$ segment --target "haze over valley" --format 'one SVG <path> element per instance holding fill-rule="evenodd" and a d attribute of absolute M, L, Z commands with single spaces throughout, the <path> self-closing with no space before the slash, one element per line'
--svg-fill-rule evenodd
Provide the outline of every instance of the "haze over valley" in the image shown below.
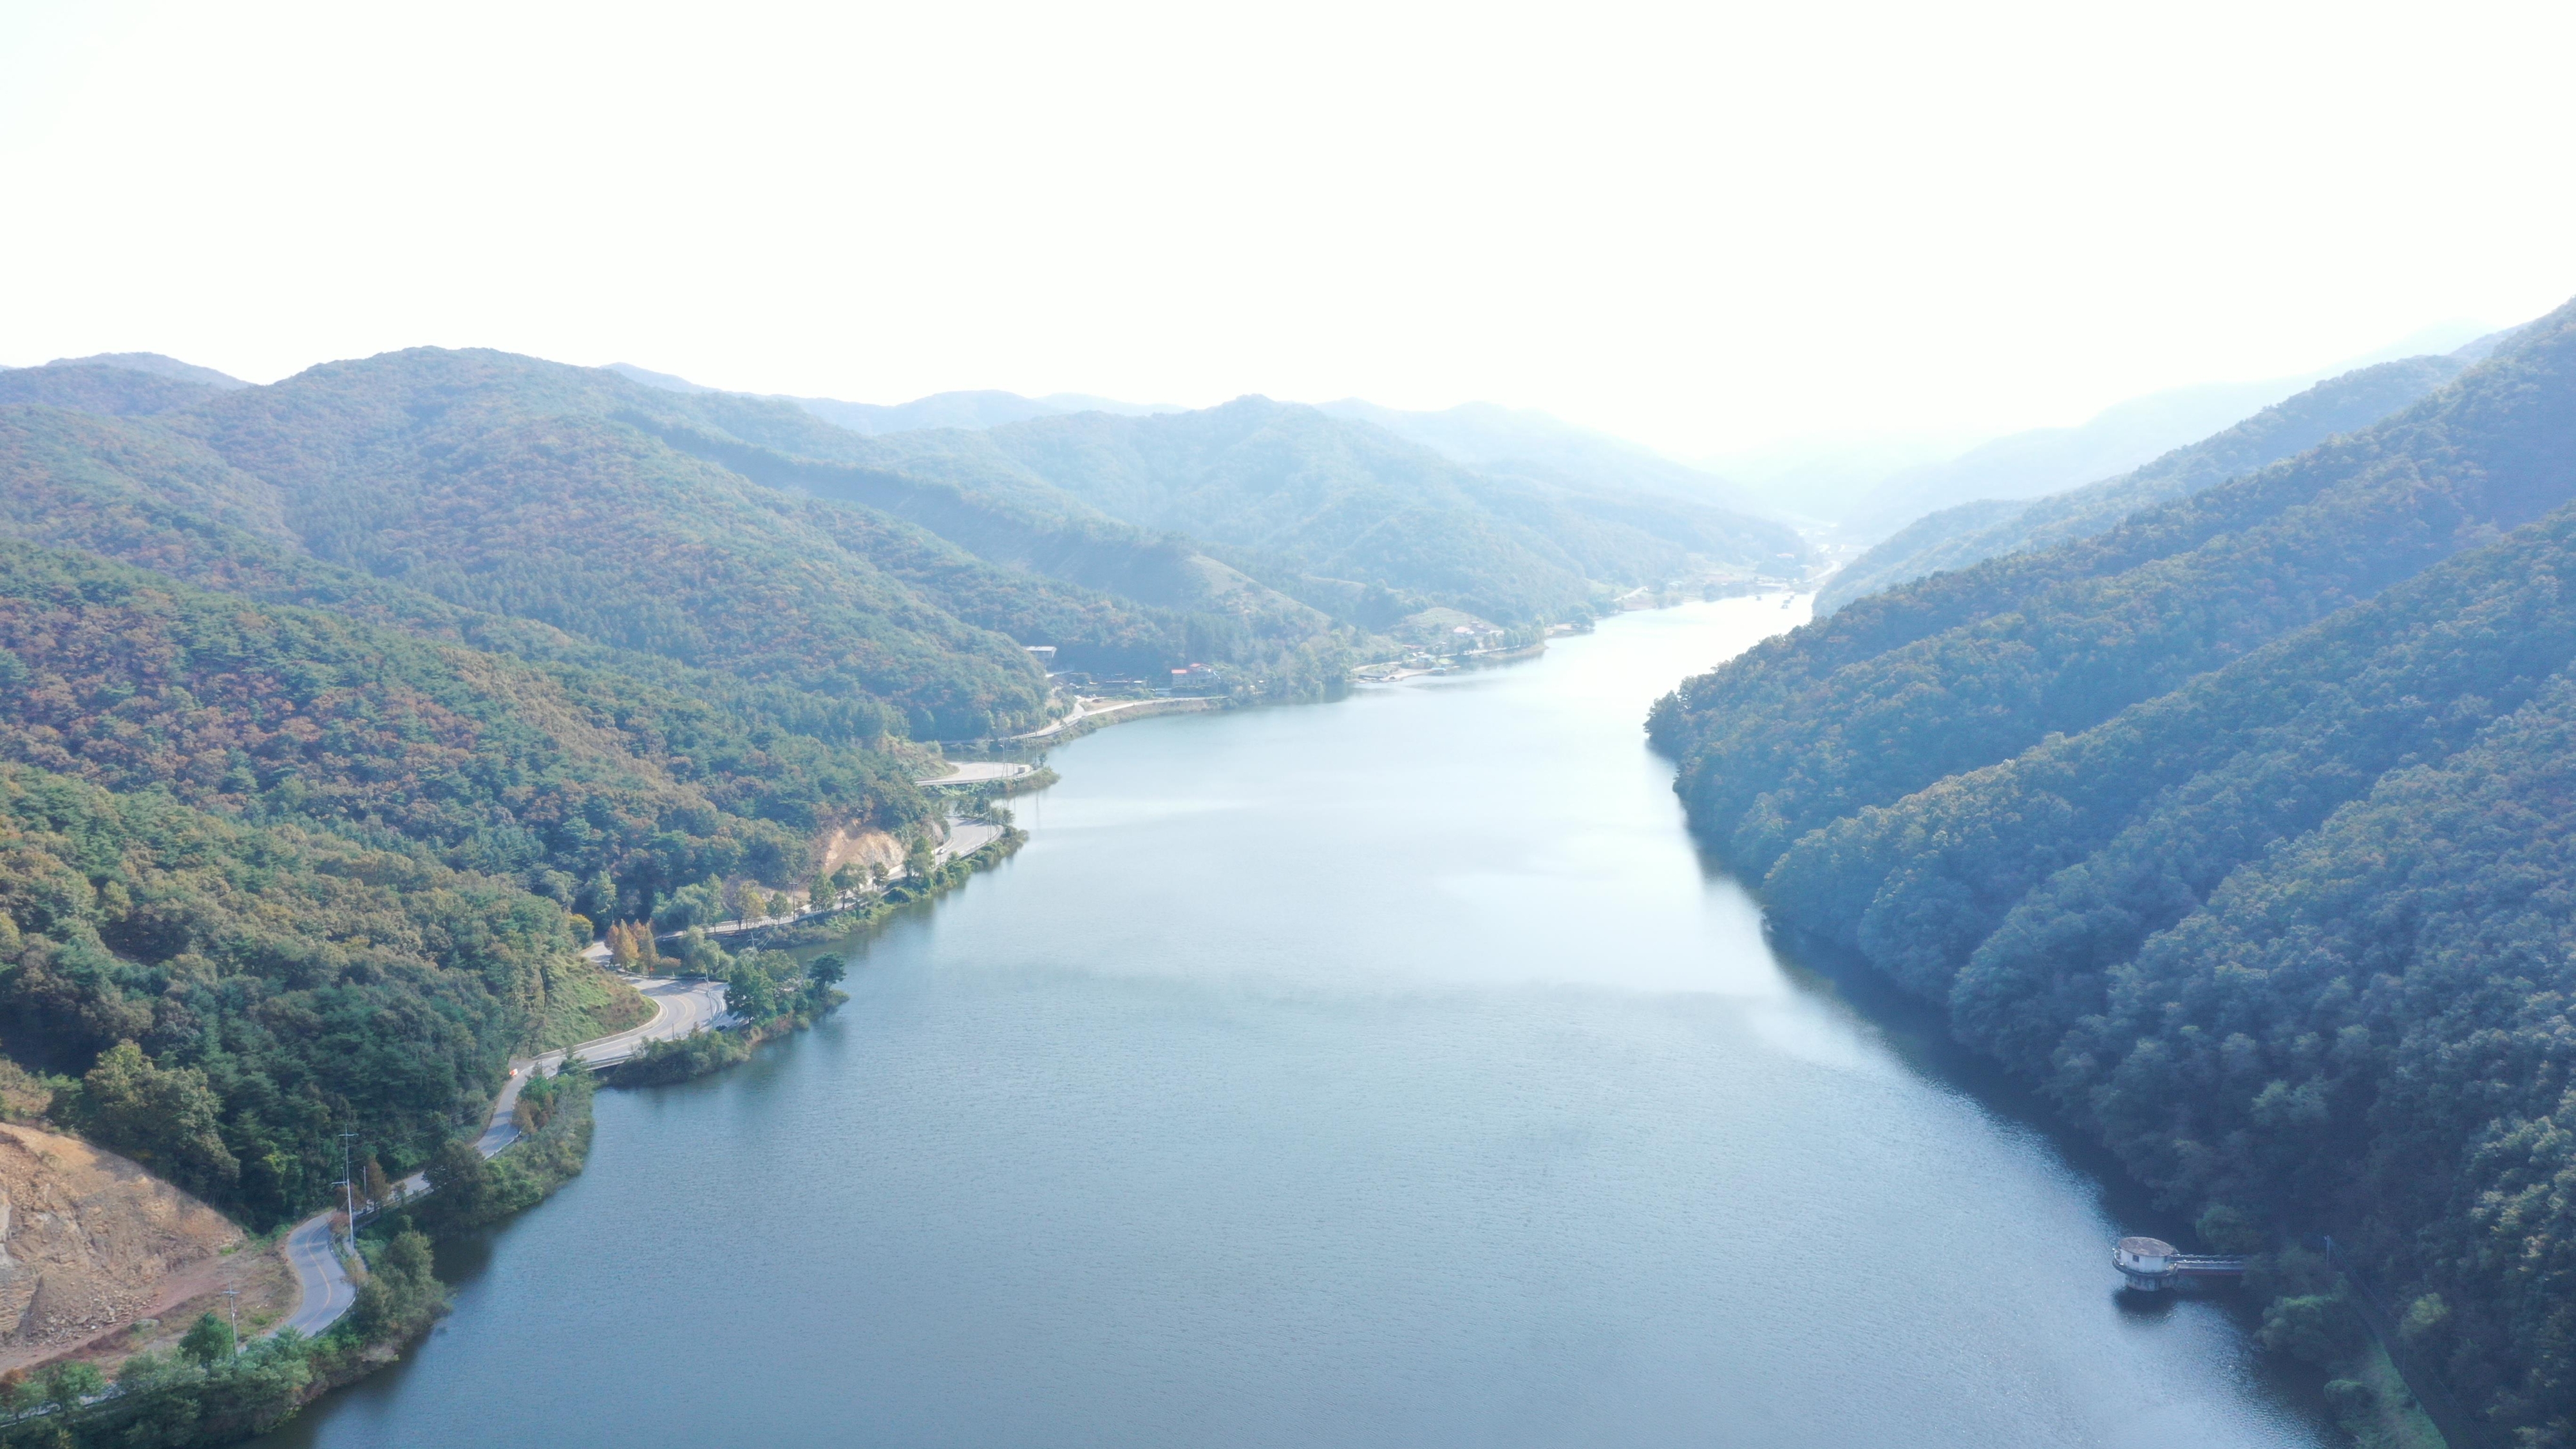
<path fill-rule="evenodd" d="M 0 332 L 0 1449 L 708 1444 L 2115 1449 L 2576 1449 L 2576 203 L 2561 186 L 2566 12 L 2513 2 L 2387 19 L 2300 3 L 2112 9 L 1207 7 L 198 7 L 0 7 L 0 163 L 20 204 Z"/>

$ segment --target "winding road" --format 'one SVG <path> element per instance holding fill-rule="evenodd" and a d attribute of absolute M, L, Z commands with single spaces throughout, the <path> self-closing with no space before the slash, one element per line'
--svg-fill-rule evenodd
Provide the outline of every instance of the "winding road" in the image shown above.
<path fill-rule="evenodd" d="M 1077 699 L 1075 708 L 1064 717 L 1036 730 L 1010 737 L 1019 741 L 1046 739 L 1061 733 L 1086 719 L 1125 710 L 1131 710 L 1141 705 L 1157 702 L 1152 700 L 1130 701 L 1093 708 L 1087 706 L 1087 702 Z"/>
<path fill-rule="evenodd" d="M 521 1089 L 533 1073 L 558 1071 L 569 1054 L 594 1069 L 624 1061 L 648 1041 L 678 1038 L 723 1023 L 724 984 L 652 977 L 636 983 L 638 991 L 656 1004 L 655 1015 L 643 1025 L 560 1050 L 512 1061 L 510 1074 L 475 1145 L 486 1159 L 497 1154 L 521 1136 L 512 1121 Z M 340 1210 L 326 1210 L 297 1224 L 288 1235 L 282 1252 L 297 1276 L 301 1301 L 281 1326 L 310 1337 L 325 1331 L 354 1304 L 356 1287 L 339 1255 L 335 1239 Z M 426 1189 L 425 1176 L 416 1173 L 396 1185 L 399 1197 L 407 1198 Z"/>
<path fill-rule="evenodd" d="M 722 983 L 649 977 L 636 983 L 638 990 L 656 1004 L 655 1016 L 640 1026 L 531 1058 L 516 1059 L 475 1147 L 489 1159 L 521 1136 L 512 1120 L 521 1089 L 534 1071 L 558 1071 L 567 1055 L 575 1055 L 594 1070 L 624 1061 L 648 1041 L 674 1039 L 723 1023 L 725 989 Z M 301 1301 L 283 1324 L 309 1337 L 324 1331 L 353 1305 L 356 1287 L 340 1258 L 336 1243 L 339 1209 L 321 1212 L 295 1225 L 284 1243 L 283 1254 L 297 1275 Z M 939 844 L 935 857 L 941 863 L 979 850 L 1004 834 L 1002 826 L 952 820 L 948 838 Z M 805 912 L 798 915 L 713 927 L 710 935 L 762 929 L 822 912 Z M 414 1174 L 396 1185 L 398 1198 L 407 1198 L 428 1188 L 423 1174 Z M 585 955 L 604 956 L 604 948 L 594 945 Z"/>

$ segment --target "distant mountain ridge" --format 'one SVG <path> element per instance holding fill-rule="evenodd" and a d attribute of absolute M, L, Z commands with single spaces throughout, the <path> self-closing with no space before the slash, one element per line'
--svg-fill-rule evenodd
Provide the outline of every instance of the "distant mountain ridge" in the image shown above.
<path fill-rule="evenodd" d="M 45 364 L 49 368 L 96 366 L 116 367 L 223 390 L 245 388 L 250 384 L 219 371 L 153 352 L 96 353 L 85 357 L 56 359 Z"/>
<path fill-rule="evenodd" d="M 84 362 L 0 371 L 0 405 L 32 403 L 97 414 L 141 417 L 177 411 L 220 396 L 227 389 L 162 373 L 142 371 L 115 364 Z"/>
<path fill-rule="evenodd" d="M 1367 423 L 1336 418 L 1304 405 L 1248 396 L 1216 408 L 1138 418 L 1087 412 L 1032 419 L 978 432 L 939 430 L 891 435 L 843 447 L 844 459 L 974 480 L 980 490 L 1063 495 L 1084 510 L 1144 528 L 1196 538 L 1233 568 L 1329 614 L 1379 626 L 1429 605 L 1457 607 L 1509 624 L 1583 611 L 1605 585 L 1654 583 L 1711 569 L 1793 576 L 1806 566 L 1806 545 L 1786 526 L 1656 494 L 1473 469 Z"/>
<path fill-rule="evenodd" d="M 1586 610 L 1605 587 L 1804 573 L 1810 552 L 1794 529 L 1726 508 L 1722 480 L 1542 415 L 1474 405 L 1442 414 L 1382 414 L 1490 463 L 1469 464 L 1367 419 L 1256 397 L 1198 411 L 1050 412 L 985 426 L 870 433 L 790 422 L 763 408 L 786 400 L 819 423 L 828 417 L 806 402 L 697 391 L 692 405 L 751 446 L 808 464 L 727 455 L 726 467 L 899 514 L 1020 565 L 1117 591 L 1148 587 L 1159 602 L 1192 576 L 1187 592 L 1269 590 L 1337 619 L 1378 630 L 1428 606 L 1456 607 L 1509 625 Z M 1186 575 L 1138 556 L 1122 563 L 1103 553 L 1110 524 L 1187 537 L 1234 585 L 1202 565 Z"/>
<path fill-rule="evenodd" d="M 1348 397 L 1314 406 L 1328 416 L 1371 424 L 1479 471 L 1587 487 L 1636 490 L 1760 517 L 1765 511 L 1719 474 L 1673 460 L 1624 439 L 1564 422 L 1542 411 L 1471 402 L 1440 411 L 1406 411 Z M 780 395 L 815 416 L 854 432 L 872 436 L 931 429 L 987 430 L 1044 417 L 1090 412 L 1136 417 L 1199 411 L 1170 404 L 1135 404 L 1083 394 L 1062 393 L 1033 398 L 994 389 L 933 394 L 898 406 Z M 717 392 L 685 379 L 621 363 L 607 369 L 656 388 L 689 393 Z"/>
<path fill-rule="evenodd" d="M 1567 423 L 1542 411 L 1472 401 L 1439 411 L 1404 411 L 1350 398 L 1316 405 L 1328 415 L 1365 421 L 1482 471 L 1651 492 L 1759 517 L 1766 511 L 1723 475 L 1668 458 L 1623 438 Z"/>
<path fill-rule="evenodd" d="M 1984 499 L 1942 510 L 1914 522 L 1839 570 L 1817 594 L 1817 613 L 1831 613 L 1853 600 L 1936 571 L 1966 567 L 1987 558 L 2062 543 L 2105 531 L 2133 511 L 2184 496 L 2297 454 L 2339 433 L 2357 430 L 2390 415 L 2453 379 L 2470 364 L 2458 357 L 2426 356 L 2378 364 L 2327 380 L 2201 441 L 2166 454 L 2129 474 L 2032 500 Z"/>
<path fill-rule="evenodd" d="M 1985 443 L 1945 462 L 1908 468 L 1881 481 L 1853 509 L 1846 524 L 1863 536 L 1884 535 L 1941 509 L 1976 500 L 2021 500 L 2120 474 L 2172 449 L 2216 432 L 2294 394 L 2314 380 L 2306 377 L 2242 383 L 2213 383 L 2174 389 L 2120 402 L 2075 426 L 2027 430 Z"/>
<path fill-rule="evenodd" d="M 2021 430 L 1882 473 L 1867 488 L 1856 487 L 1870 456 L 1896 457 L 1925 443 L 1895 439 L 1839 450 L 1824 438 L 1806 440 L 1774 463 L 1747 462 L 1757 476 L 1788 481 L 1815 494 L 1803 511 L 1837 519 L 1846 535 L 1859 542 L 1880 542 L 1902 527 L 1947 507 L 1982 500 L 2011 500 L 2039 496 L 2117 476 L 2250 416 L 2324 379 L 2400 358 L 2493 345 L 2512 331 L 2482 335 L 2476 323 L 2450 322 L 2420 330 L 2384 348 L 2299 374 L 2259 381 L 2207 383 L 2167 389 L 2114 403 L 2079 425 Z M 1776 507 L 1791 507 L 1766 488 L 1762 491 Z"/>
<path fill-rule="evenodd" d="M 1588 614 L 1628 587 L 1801 573 L 1805 546 L 1789 529 L 1680 497 L 1706 480 L 1683 469 L 1671 492 L 1622 488 L 1538 466 L 1481 472 L 1366 423 L 1258 398 L 1188 414 L 1050 414 L 988 428 L 858 434 L 794 401 L 667 385 L 497 353 L 420 349 L 312 369 L 271 387 L 225 389 L 95 361 L 0 373 L 0 402 L 31 404 L 26 456 L 34 466 L 116 470 L 170 504 L 245 528 L 287 558 L 221 576 L 273 581 L 327 564 L 377 579 L 375 618 L 426 618 L 420 601 L 545 626 L 632 669 L 712 672 L 813 702 L 865 700 L 899 710 L 905 734 L 953 737 L 1032 727 L 1043 716 L 1044 685 L 1020 644 L 1051 644 L 1059 668 L 1137 675 L 1204 661 L 1266 689 L 1321 689 L 1344 651 L 1426 609 L 1459 608 L 1514 630 Z M 120 420 L 141 433 L 71 427 L 70 415 Z M 155 557 L 94 535 L 80 542 L 140 562 Z M 384 586 L 411 600 L 386 611 Z"/>
<path fill-rule="evenodd" d="M 174 411 L 250 385 L 213 369 L 201 367 L 156 353 L 130 352 L 57 359 L 35 368 L 0 368 L 0 404 L 37 403 L 80 411 L 125 416 L 145 416 Z"/>
<path fill-rule="evenodd" d="M 835 425 L 867 436 L 930 428 L 980 429 L 1042 416 L 1089 411 L 1136 415 L 1186 410 L 1176 405 L 1133 403 L 1081 394 L 1062 393 L 1033 398 L 999 390 L 967 390 L 931 394 L 899 405 L 868 404 L 828 398 L 776 395 Z M 664 390 L 689 393 L 722 392 L 673 375 L 618 362 L 605 369 L 637 382 Z"/>

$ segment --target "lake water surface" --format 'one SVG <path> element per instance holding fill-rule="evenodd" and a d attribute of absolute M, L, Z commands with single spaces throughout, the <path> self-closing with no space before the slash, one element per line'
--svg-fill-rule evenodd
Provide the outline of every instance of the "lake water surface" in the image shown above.
<path fill-rule="evenodd" d="M 1332 705 L 1138 721 L 1055 750 L 1061 785 L 1013 803 L 1035 839 L 1006 866 L 850 947 L 849 1005 L 741 1070 L 678 1088 L 602 1094 L 590 1170 L 548 1204 L 442 1262 L 463 1275 L 456 1312 L 406 1364 L 310 1409 L 274 1446 L 677 1445 L 1158 1446 L 2313 1446 L 2328 1442 L 2306 1412 L 2261 1377 L 2235 1318 L 2220 1304 L 2122 1305 L 2107 1254 L 2122 1227 L 2159 1227 L 1887 1012 L 1868 1013 L 1776 955 L 1745 892 L 1702 868 L 1640 721 L 1656 694 L 1798 617 L 1773 598 L 1625 616 L 1512 668 L 1363 692 Z"/>

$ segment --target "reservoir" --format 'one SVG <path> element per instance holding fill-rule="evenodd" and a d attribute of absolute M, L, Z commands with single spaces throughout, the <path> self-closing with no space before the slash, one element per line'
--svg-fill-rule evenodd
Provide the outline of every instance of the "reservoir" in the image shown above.
<path fill-rule="evenodd" d="M 459 1281 L 456 1312 L 403 1365 L 323 1401 L 266 1443 L 336 1449 L 489 1445 L 1282 1446 L 2312 1447 L 2329 1441 L 2300 1400 L 2265 1377 L 2234 1310 L 2219 1301 L 2122 1303 L 2108 1251 L 2121 1232 L 2169 1229 L 1901 1010 L 1777 952 L 1749 895 L 1700 863 L 1641 720 L 1658 693 L 1804 615 L 1773 597 L 1621 616 L 1522 665 L 1364 690 L 1334 704 L 1136 721 L 1055 749 L 1061 784 L 1011 802 L 1032 843 L 961 891 L 848 945 L 850 1004 L 739 1070 L 676 1088 L 602 1093 L 590 1169 L 549 1203 L 441 1261 Z"/>

